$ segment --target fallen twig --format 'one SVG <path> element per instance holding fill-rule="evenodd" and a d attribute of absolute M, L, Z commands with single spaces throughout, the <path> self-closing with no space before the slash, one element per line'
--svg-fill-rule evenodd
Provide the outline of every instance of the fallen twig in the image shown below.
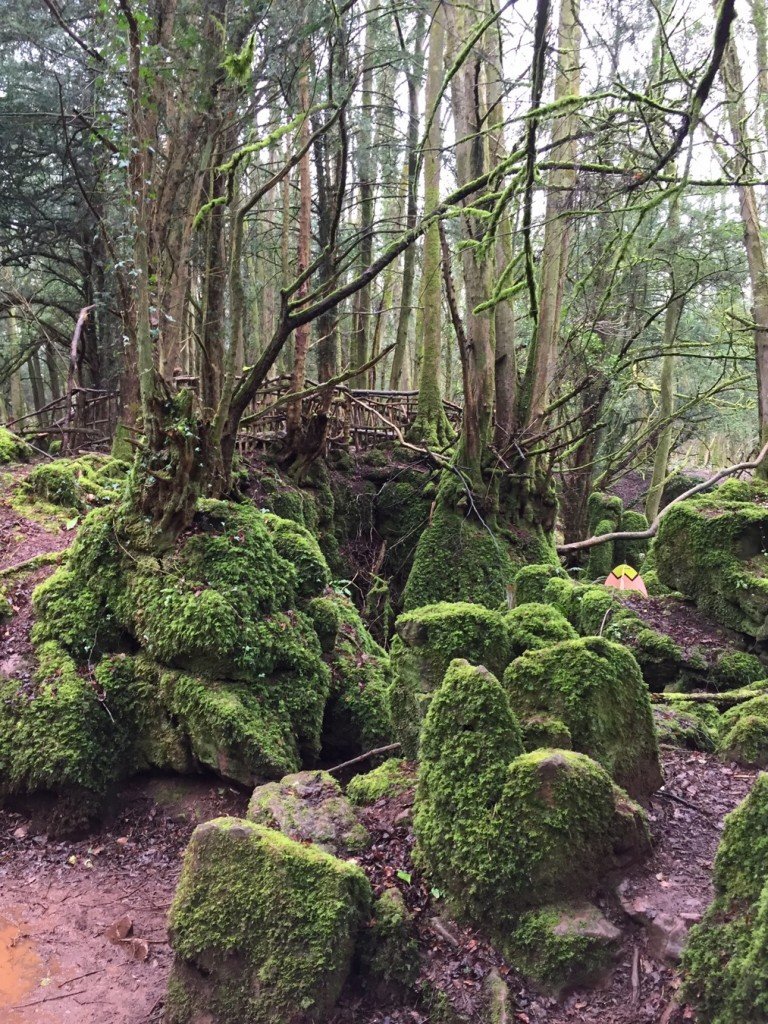
<path fill-rule="evenodd" d="M 72 992 L 55 995 L 31 1002 L 11 1006 L 6 1009 L 11 1010 L 21 1010 L 46 1003 L 66 998 L 71 998 L 77 995 L 85 993 L 88 989 L 82 989 Z"/>
<path fill-rule="evenodd" d="M 397 742 L 382 747 L 376 748 L 345 762 L 339 764 L 327 770 L 329 775 L 368 760 L 372 757 L 381 754 L 390 752 L 400 748 L 401 744 Z"/>

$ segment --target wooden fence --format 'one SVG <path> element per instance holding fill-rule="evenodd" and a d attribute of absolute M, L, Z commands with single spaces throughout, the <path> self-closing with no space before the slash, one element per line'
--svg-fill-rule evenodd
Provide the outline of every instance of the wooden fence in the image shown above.
<path fill-rule="evenodd" d="M 102 446 L 109 443 L 119 420 L 119 398 L 118 393 L 75 387 L 70 396 L 63 396 L 41 409 L 9 421 L 5 425 L 32 442 L 61 440 L 63 452 Z M 330 401 L 328 442 L 356 449 L 366 449 L 381 443 L 396 441 L 407 432 L 416 417 L 418 401 L 418 391 L 385 391 L 352 389 L 336 385 Z M 243 416 L 237 447 L 243 455 L 285 437 L 290 378 L 284 376 L 267 381 L 257 393 Z M 321 395 L 313 394 L 302 399 L 302 417 L 309 418 L 320 408 Z M 449 402 L 443 402 L 449 420 L 457 430 L 461 422 L 461 407 Z M 197 378 L 181 377 L 176 380 L 178 386 L 197 388 Z M 318 386 L 311 381 L 307 381 L 307 389 Z"/>

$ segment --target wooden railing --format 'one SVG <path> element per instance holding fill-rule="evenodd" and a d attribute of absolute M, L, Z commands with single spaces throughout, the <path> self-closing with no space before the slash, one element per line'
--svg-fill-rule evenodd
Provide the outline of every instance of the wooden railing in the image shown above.
<path fill-rule="evenodd" d="M 343 386 L 335 386 L 329 408 L 328 441 L 348 447 L 362 449 L 397 440 L 406 433 L 416 417 L 418 401 L 418 391 L 384 391 L 353 389 Z M 119 418 L 119 396 L 116 392 L 74 388 L 71 398 L 65 395 L 41 409 L 9 421 L 4 425 L 30 440 L 61 440 L 64 452 L 109 444 Z M 283 376 L 268 381 L 257 393 L 244 414 L 238 438 L 238 449 L 245 454 L 284 437 L 286 430 L 286 413 L 290 391 L 290 377 Z M 317 412 L 324 397 L 317 392 L 302 399 L 302 417 L 307 419 Z M 445 410 L 451 424 L 458 429 L 461 421 L 461 407 L 444 401 Z M 197 389 L 197 378 L 179 377 L 176 385 Z M 307 381 L 307 390 L 317 387 L 313 382 Z"/>

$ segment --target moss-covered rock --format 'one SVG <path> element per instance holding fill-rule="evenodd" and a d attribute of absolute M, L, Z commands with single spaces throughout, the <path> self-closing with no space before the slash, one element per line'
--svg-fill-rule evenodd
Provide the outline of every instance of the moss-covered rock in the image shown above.
<path fill-rule="evenodd" d="M 620 497 L 602 492 L 593 492 L 589 497 L 587 506 L 588 518 L 588 528 L 590 536 L 597 535 L 603 532 L 612 532 L 618 530 L 621 524 L 623 509 L 623 504 Z M 600 522 L 608 524 L 610 529 L 604 531 L 599 529 Z"/>
<path fill-rule="evenodd" d="M 575 630 L 559 610 L 550 605 L 535 603 L 528 603 L 514 608 L 502 616 L 509 636 L 509 657 L 513 659 L 530 650 L 550 646 L 555 643 L 571 639 L 576 639 L 578 635 Z"/>
<path fill-rule="evenodd" d="M 406 611 L 435 603 L 449 601 L 469 601 L 496 609 L 507 597 L 507 588 L 512 586 L 517 571 L 522 564 L 548 562 L 557 563 L 553 539 L 536 524 L 505 524 L 499 507 L 485 508 L 482 522 L 477 516 L 477 500 L 469 495 L 465 486 L 454 474 L 446 471 L 442 477 L 430 523 L 419 538 L 413 564 L 403 596 L 403 606 Z"/>
<path fill-rule="evenodd" d="M 739 689 L 766 678 L 767 670 L 760 660 L 754 655 L 745 652 L 733 651 L 723 651 L 708 674 L 709 686 L 717 690 Z"/>
<path fill-rule="evenodd" d="M 621 932 L 605 918 L 595 906 L 585 901 L 567 904 L 558 904 L 525 913 L 518 922 L 511 936 L 504 945 L 504 956 L 512 966 L 546 992 L 558 998 L 570 987 L 596 984 L 613 965 L 621 945 Z"/>
<path fill-rule="evenodd" d="M 607 541 L 589 549 L 589 556 L 586 569 L 588 579 L 602 581 L 607 577 L 617 563 L 615 558 L 613 541 Z M 594 536 L 603 536 L 615 531 L 616 527 L 610 519 L 603 519 L 597 522 Z"/>
<path fill-rule="evenodd" d="M 499 676 L 512 656 L 510 632 L 501 613 L 476 604 L 440 602 L 403 614 L 397 619 L 395 636 L 390 651 L 393 675 L 392 711 L 396 737 L 402 744 L 405 757 L 416 757 L 420 725 L 433 693 L 440 685 L 451 661 L 455 658 L 464 658 L 475 664 L 481 664 Z"/>
<path fill-rule="evenodd" d="M 654 547 L 657 572 L 661 582 L 695 600 L 699 608 L 721 625 L 742 632 L 762 642 L 768 635 L 768 485 L 755 481 L 750 485 L 722 486 L 711 495 L 686 500 L 672 507 L 662 518 Z"/>
<path fill-rule="evenodd" d="M 356 966 L 358 974 L 365 988 L 380 998 L 401 996 L 412 987 L 418 975 L 419 951 L 414 924 L 401 893 L 396 889 L 390 888 L 383 891 L 381 896 L 373 902 L 371 923 L 361 934 Z"/>
<path fill-rule="evenodd" d="M 95 505 L 110 504 L 120 497 L 123 491 L 129 468 L 128 464 L 117 459 L 99 455 L 85 455 L 75 459 L 59 459 L 36 466 L 21 483 L 20 492 L 27 500 L 38 501 L 67 510 L 82 511 Z"/>
<path fill-rule="evenodd" d="M 627 819 L 618 811 L 617 791 L 604 769 L 585 755 L 568 751 L 545 749 L 523 754 L 518 726 L 503 688 L 488 671 L 459 660 L 453 662 L 427 713 L 423 731 L 414 822 L 420 859 L 459 913 L 489 928 L 504 928 L 523 909 L 569 895 L 589 893 L 603 872 L 613 865 L 616 843 L 626 850 L 628 843 Z"/>
<path fill-rule="evenodd" d="M 26 442 L 20 437 L 4 427 L 0 427 L 0 465 L 7 465 L 13 463 L 26 463 L 32 458 L 32 450 Z"/>
<path fill-rule="evenodd" d="M 522 605 L 530 603 L 548 603 L 545 598 L 545 591 L 551 579 L 558 579 L 569 580 L 568 574 L 561 566 L 548 563 L 525 565 L 516 572 L 514 581 L 515 601 L 516 605 Z"/>
<path fill-rule="evenodd" d="M 762 1024 L 768 1016 L 768 777 L 761 773 L 746 800 L 727 817 L 714 868 L 715 898 L 700 924 L 692 929 L 683 957 L 683 967 L 686 997 L 695 1003 L 699 1020 L 706 1024 Z"/>
<path fill-rule="evenodd" d="M 623 540 L 614 542 L 614 556 L 617 564 L 628 564 L 639 571 L 643 568 L 650 540 Z M 625 510 L 622 514 L 620 528 L 622 532 L 640 532 L 648 529 L 648 520 L 644 514 L 633 510 Z"/>
<path fill-rule="evenodd" d="M 707 727 L 700 717 L 680 708 L 655 705 L 652 711 L 658 739 L 660 744 L 710 752 L 715 751 L 717 731 Z"/>
<path fill-rule="evenodd" d="M 717 748 L 718 752 L 724 759 L 736 762 L 744 766 L 763 768 L 768 767 L 768 695 L 760 695 L 723 712 L 720 723 L 720 732 Z"/>
<path fill-rule="evenodd" d="M 407 763 L 401 759 L 391 758 L 369 772 L 360 774 L 351 779 L 346 788 L 347 797 L 356 805 L 365 806 L 372 804 L 382 797 L 396 797 L 413 789 L 415 784 L 414 774 L 407 767 Z"/>
<path fill-rule="evenodd" d="M 523 720 L 538 714 L 546 714 L 564 722 L 570 732 L 574 749 L 590 756 L 602 764 L 615 780 L 634 797 L 645 798 L 662 784 L 657 745 L 647 688 L 632 654 L 623 646 L 599 637 L 589 637 L 560 643 L 548 648 L 528 652 L 510 664 L 504 675 L 504 685 L 515 713 Z"/>
<path fill-rule="evenodd" d="M 323 1021 L 333 1008 L 349 972 L 359 930 L 370 914 L 371 890 L 361 868 L 250 822 L 231 818 L 219 818 L 197 827 L 186 852 L 181 878 L 169 916 L 169 931 L 176 958 L 168 990 L 166 1014 L 169 1024 L 191 1024 L 205 1015 L 210 1024 L 295 1024 L 299 1020 Z"/>
<path fill-rule="evenodd" d="M 370 837 L 366 829 L 358 822 L 350 803 L 343 794 L 339 783 L 325 771 L 307 771 L 286 776 L 278 782 L 267 783 L 255 789 L 250 799 L 247 814 L 249 820 L 278 830 L 292 839 L 304 843 L 312 843 L 327 853 L 344 858 L 360 852 L 370 844 Z"/>
<path fill-rule="evenodd" d="M 391 676 L 389 656 L 371 636 L 354 605 L 346 596 L 326 591 L 326 596 L 313 602 L 311 614 L 318 630 L 318 604 L 322 601 L 324 622 L 319 632 L 327 634 L 327 612 L 331 607 L 337 616 L 338 626 L 332 650 L 325 654 L 324 659 L 330 670 L 331 682 L 323 717 L 322 734 L 322 748 L 326 757 L 345 758 L 388 744 L 394 735 L 390 707 Z"/>
<path fill-rule="evenodd" d="M 524 746 L 527 751 L 543 748 L 551 748 L 568 750 L 572 749 L 572 739 L 570 731 L 563 721 L 545 714 L 536 714 L 524 719 L 520 723 Z"/>
<path fill-rule="evenodd" d="M 107 709 L 114 718 L 114 728 L 130 735 L 130 756 L 121 760 L 114 742 L 83 747 L 94 754 L 88 783 L 93 793 L 105 793 L 106 778 L 95 752 L 110 760 L 110 780 L 147 767 L 187 770 L 210 769 L 245 784 L 281 777 L 317 760 L 326 728 L 344 712 L 346 733 L 356 752 L 390 741 L 387 656 L 371 638 L 351 603 L 336 596 L 318 597 L 330 574 L 315 541 L 304 528 L 247 506 L 203 500 L 191 528 L 172 551 L 154 555 L 132 547 L 123 507 L 96 509 L 86 517 L 66 565 L 37 589 L 33 598 L 38 617 L 32 636 L 41 652 L 50 642 L 70 660 L 73 679 L 86 696 L 114 686 L 131 707 L 144 704 L 155 713 L 138 718 L 115 699 L 87 701 L 80 729 L 102 728 Z M 17 773 L 28 789 L 44 785 L 30 766 Z M 41 748 L 40 758 L 57 775 L 56 758 Z M 16 708 L 3 727 L 11 731 L 22 713 Z M 35 691 L 32 712 L 46 704 Z M 56 706 L 50 706 L 51 727 L 55 728 Z"/>

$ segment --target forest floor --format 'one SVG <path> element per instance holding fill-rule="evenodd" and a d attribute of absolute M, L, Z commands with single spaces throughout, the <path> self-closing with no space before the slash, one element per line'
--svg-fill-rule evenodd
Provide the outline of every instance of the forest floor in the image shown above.
<path fill-rule="evenodd" d="M 172 958 L 165 919 L 178 880 L 183 852 L 195 825 L 219 814 L 244 814 L 248 794 L 212 778 L 147 777 L 133 780 L 118 793 L 111 815 L 95 833 L 73 840 L 51 839 L 45 830 L 45 806 L 0 811 L 0 1024 L 154 1024 L 162 1019 L 162 1002 Z M 449 922 L 412 863 L 413 838 L 409 795 L 382 801 L 361 812 L 374 843 L 360 860 L 377 894 L 388 886 L 398 886 L 414 915 L 421 952 L 420 986 L 442 989 L 456 1009 L 472 1017 L 480 1006 L 485 978 L 493 970 L 506 980 L 509 992 L 509 1021 L 518 1024 L 678 1024 L 696 1019 L 691 1009 L 678 1003 L 676 957 L 687 927 L 698 920 L 711 898 L 711 867 L 725 815 L 745 797 L 756 775 L 703 753 L 664 748 L 665 788 L 650 801 L 649 814 L 654 841 L 654 855 L 629 873 L 601 907 L 626 935 L 621 957 L 601 988 L 574 992 L 559 1001 L 536 994 L 477 934 Z M 46 566 L 12 576 L 6 589 L 16 612 L 9 625 L 0 627 L 0 675 L 26 676 L 30 671 L 31 592 L 55 567 Z M 26 519 L 0 496 L 0 569 L 67 547 L 75 534 Z M 347 993 L 332 1024 L 427 1024 L 430 1018 L 417 1000 L 404 1005 Z M 705 628 L 695 616 L 676 623 L 689 642 L 706 642 Z M 653 608 L 648 617 L 662 619 L 665 610 Z"/>
<path fill-rule="evenodd" d="M 182 855 L 195 824 L 221 814 L 244 814 L 248 795 L 213 779 L 137 778 L 121 791 L 115 814 L 100 830 L 77 840 L 48 839 L 38 819 L 9 811 L 0 811 L 0 1024 L 154 1024 L 162 1019 L 162 1001 L 172 957 L 164 923 L 180 872 Z M 479 936 L 446 920 L 410 860 L 413 846 L 408 796 L 381 801 L 361 814 L 375 841 L 360 859 L 376 891 L 397 885 L 415 916 L 422 957 L 421 981 L 445 991 L 454 1007 L 472 1016 L 481 1004 L 484 978 L 494 969 L 509 983 L 510 1020 L 524 1024 L 676 1024 L 696 1018 L 688 1008 L 677 1004 L 678 975 L 668 956 L 686 928 L 698 919 L 711 898 L 711 868 L 724 817 L 746 794 L 756 774 L 722 764 L 710 755 L 665 748 L 663 755 L 667 782 L 664 792 L 651 801 L 650 816 L 655 845 L 654 855 L 628 875 L 619 888 L 620 898 L 601 904 L 607 915 L 622 927 L 627 938 L 615 970 L 600 989 L 574 992 L 559 1002 L 531 991 Z M 417 1002 L 389 1005 L 349 993 L 334 1018 L 334 1024 L 427 1024 L 430 1018 Z"/>

